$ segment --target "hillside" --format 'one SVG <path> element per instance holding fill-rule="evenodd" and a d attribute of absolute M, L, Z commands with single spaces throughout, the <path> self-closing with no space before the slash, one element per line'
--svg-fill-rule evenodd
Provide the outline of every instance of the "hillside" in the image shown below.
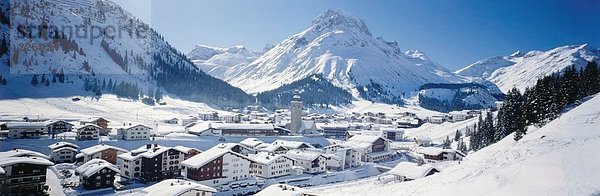
<path fill-rule="evenodd" d="M 187 54 L 188 58 L 190 58 L 194 64 L 206 73 L 212 76 L 219 78 L 224 78 L 227 73 L 232 67 L 246 65 L 250 63 L 258 58 L 260 54 L 255 52 L 249 51 L 243 46 L 236 46 L 229 48 L 221 48 L 209 46 L 201 45 L 197 45 L 192 51 Z"/>
<path fill-rule="evenodd" d="M 3 57 L 0 72 L 7 80 L 8 85 L 0 87 L 0 98 L 43 97 L 60 97 L 108 93 L 112 93 L 134 99 L 152 95 L 158 90 L 166 91 L 169 95 L 180 98 L 224 106 L 240 105 L 250 101 L 251 97 L 239 89 L 232 86 L 201 71 L 189 61 L 187 57 L 168 44 L 160 34 L 113 2 L 104 0 L 92 0 L 75 3 L 71 1 L 45 0 L 25 0 L 23 1 L 2 1 L 2 8 L 11 8 L 2 12 L 3 18 L 9 18 L 10 26 L 5 22 L 0 24 L 10 49 L 9 54 Z M 53 89 L 51 94 L 43 94 L 41 88 Z M 115 82 L 110 87 L 106 85 L 109 81 Z M 143 96 L 131 96 L 132 92 Z M 84 90 L 84 83 L 88 86 Z M 115 90 L 113 86 L 120 88 Z"/>
<path fill-rule="evenodd" d="M 532 51 L 525 53 L 517 52 L 509 56 L 500 56 L 483 59 L 465 67 L 455 72 L 457 74 L 472 77 L 478 77 L 489 80 L 494 83 L 505 93 L 514 86 L 523 91 L 526 87 L 534 85 L 538 78 L 563 70 L 567 67 L 574 65 L 578 69 L 585 67 L 588 61 L 593 61 L 600 62 L 600 52 L 586 44 L 582 45 L 571 45 L 559 47 L 546 51 Z"/>
<path fill-rule="evenodd" d="M 461 164 L 446 168 L 443 172 L 415 181 L 384 185 L 368 182 L 326 188 L 312 189 L 312 193 L 323 195 L 390 195 L 399 193 L 409 195 L 590 195 L 599 194 L 600 190 L 597 183 L 600 179 L 600 173 L 591 171 L 600 171 L 599 159 L 595 152 L 600 146 L 600 107 L 600 96 L 596 96 L 543 127 L 538 129 L 530 128 L 528 134 L 516 143 L 511 134 L 499 142 L 469 155 Z"/>

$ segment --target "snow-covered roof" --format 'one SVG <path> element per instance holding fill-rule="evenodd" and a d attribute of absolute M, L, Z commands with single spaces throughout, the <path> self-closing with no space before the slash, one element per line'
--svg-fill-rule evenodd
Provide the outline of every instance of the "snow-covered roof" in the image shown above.
<path fill-rule="evenodd" d="M 183 146 L 176 146 L 172 148 L 178 151 L 186 153 L 186 154 L 193 150 L 200 152 L 202 152 L 201 150 L 194 148 Z"/>
<path fill-rule="evenodd" d="M 239 147 L 244 149 L 251 150 L 251 149 L 245 146 L 238 143 L 220 143 L 216 145 L 211 148 L 218 148 L 227 150 L 231 150 L 236 147 Z"/>
<path fill-rule="evenodd" d="M 253 154 L 249 155 L 249 158 L 254 162 L 256 162 L 262 164 L 267 165 L 274 161 L 283 157 L 284 158 L 292 159 L 292 158 L 285 155 L 279 154 L 272 154 L 263 152 L 261 153 Z"/>
<path fill-rule="evenodd" d="M 256 194 L 254 195 L 257 196 L 302 196 L 306 194 L 307 190 L 297 187 L 289 185 L 283 184 L 274 184 L 265 188 Z"/>
<path fill-rule="evenodd" d="M 114 149 L 118 151 L 126 152 L 128 151 L 121 148 L 116 147 L 104 144 L 100 144 L 91 147 L 80 150 L 80 152 L 86 155 L 90 155 L 93 154 L 109 149 Z"/>
<path fill-rule="evenodd" d="M 68 124 L 72 126 L 74 126 L 74 124 L 68 122 L 63 120 L 49 120 L 44 122 L 46 126 L 56 123 L 60 122 Z"/>
<path fill-rule="evenodd" d="M 379 136 L 363 135 L 356 135 L 352 137 L 348 139 L 349 140 L 339 145 L 346 147 L 357 149 L 363 149 L 371 147 L 373 143 L 379 139 L 382 139 L 388 141 L 390 141 L 384 138 Z"/>
<path fill-rule="evenodd" d="M 99 120 L 103 120 L 108 121 L 107 119 L 100 117 L 91 117 L 89 118 L 80 120 L 80 122 L 88 123 L 92 123 L 97 121 Z"/>
<path fill-rule="evenodd" d="M 235 129 L 248 130 L 248 129 L 255 130 L 272 130 L 276 127 L 272 124 L 253 124 L 225 123 L 213 123 L 209 126 L 213 129 L 222 130 L 226 129 L 227 130 Z"/>
<path fill-rule="evenodd" d="M 83 176 L 88 177 L 89 177 L 93 175 L 102 169 L 107 168 L 114 171 L 118 173 L 120 172 L 118 168 L 114 165 L 104 160 L 100 159 L 93 159 L 83 164 L 75 169 L 75 172 Z"/>
<path fill-rule="evenodd" d="M 139 147 L 138 149 L 133 150 L 129 152 L 118 155 L 119 158 L 127 160 L 134 160 L 138 159 L 142 157 L 147 158 L 152 158 L 157 156 L 167 151 L 172 149 L 185 153 L 187 153 L 187 150 L 191 150 L 192 149 L 184 149 L 185 147 L 180 146 L 179 148 L 171 147 L 167 147 L 154 144 L 154 145 L 150 144 Z M 186 150 L 186 151 L 179 151 L 181 150 Z"/>
<path fill-rule="evenodd" d="M 317 126 L 322 129 L 334 129 L 336 128 L 345 129 L 349 128 L 350 125 L 346 123 L 333 123 L 329 124 L 317 123 Z"/>
<path fill-rule="evenodd" d="M 383 132 L 381 131 L 347 131 L 348 135 L 356 136 L 357 135 L 361 135 L 376 136 L 380 137 L 383 136 Z"/>
<path fill-rule="evenodd" d="M 95 124 L 83 124 L 85 125 L 80 125 L 75 127 L 75 129 L 79 130 L 80 129 L 90 126 L 91 126 L 98 129 L 103 129 L 103 128 Z"/>
<path fill-rule="evenodd" d="M 210 123 L 196 123 L 195 125 L 191 126 L 186 130 L 190 133 L 192 133 L 199 134 L 210 129 Z"/>
<path fill-rule="evenodd" d="M 9 129 L 14 128 L 45 128 L 46 126 L 46 124 L 42 122 L 6 122 L 5 124 Z"/>
<path fill-rule="evenodd" d="M 141 126 L 145 128 L 152 129 L 151 127 L 141 124 L 137 123 L 138 124 L 130 124 L 123 126 L 112 127 L 114 128 L 122 130 L 128 130 L 136 127 Z"/>
<path fill-rule="evenodd" d="M 217 190 L 211 187 L 189 181 L 176 179 L 167 179 L 169 180 L 164 180 L 149 187 L 142 189 L 146 196 L 177 196 L 182 194 L 191 190 L 196 190 L 208 192 L 217 192 Z"/>
<path fill-rule="evenodd" d="M 0 167 L 0 175 L 4 175 L 6 173 L 4 169 Z"/>
<path fill-rule="evenodd" d="M 47 159 L 42 158 L 38 157 L 2 157 L 4 158 L 0 158 L 0 167 L 17 164 L 20 163 L 32 164 L 39 165 L 43 165 L 50 166 L 55 165 Z"/>
<path fill-rule="evenodd" d="M 313 148 L 315 147 L 310 144 L 305 142 L 294 141 L 280 140 L 275 140 L 275 141 L 271 143 L 274 145 L 278 145 L 283 146 L 289 149 L 297 149 L 305 145 L 309 148 Z"/>
<path fill-rule="evenodd" d="M 52 152 L 59 152 L 63 150 L 66 150 L 76 152 L 79 150 L 68 146 L 64 146 L 66 147 L 56 148 L 58 149 L 53 149 Z"/>
<path fill-rule="evenodd" d="M 236 153 L 230 150 L 219 148 L 210 148 L 210 149 L 192 157 L 180 163 L 184 166 L 192 168 L 197 168 L 201 167 L 214 160 L 228 153 L 236 155 L 240 157 L 247 158 L 246 156 Z"/>
<path fill-rule="evenodd" d="M 291 150 L 293 151 L 289 151 L 285 154 L 289 157 L 295 160 L 313 161 L 314 160 L 318 158 L 319 156 L 323 156 L 323 154 L 315 151 L 296 150 Z"/>
<path fill-rule="evenodd" d="M 423 147 L 425 148 L 421 148 L 417 149 L 417 153 L 433 156 L 436 156 L 445 152 L 448 153 L 454 153 L 457 151 L 450 149 L 446 149 L 435 147 Z"/>
<path fill-rule="evenodd" d="M 248 147 L 252 147 L 252 148 L 256 147 L 264 142 L 256 138 L 247 138 L 243 140 L 239 142 L 239 143 Z"/>
<path fill-rule="evenodd" d="M 66 142 L 58 142 L 53 144 L 52 144 L 48 146 L 51 150 L 54 150 L 58 148 L 66 147 L 70 146 L 72 148 L 78 148 L 80 147 L 72 143 Z"/>
<path fill-rule="evenodd" d="M 12 157 L 39 157 L 45 159 L 49 159 L 49 157 L 48 156 L 41 153 L 29 150 L 21 149 L 13 149 L 13 150 L 2 152 L 0 152 L 0 159 Z"/>
<path fill-rule="evenodd" d="M 468 113 L 468 109 L 467 111 L 463 110 L 464 111 L 452 111 L 448 113 L 451 115 L 467 115 Z"/>
<path fill-rule="evenodd" d="M 428 174 L 434 169 L 432 166 L 428 165 L 424 165 L 420 166 L 416 163 L 408 162 L 401 162 L 389 171 L 386 173 L 399 176 L 403 176 L 410 179 L 416 179 L 424 177 Z"/>
<path fill-rule="evenodd" d="M 275 145 L 267 143 L 263 143 L 256 147 L 259 151 L 267 152 L 271 152 L 272 153 L 276 151 L 281 148 L 282 148 L 287 151 L 288 150 L 290 150 L 284 146 L 279 145 Z"/>

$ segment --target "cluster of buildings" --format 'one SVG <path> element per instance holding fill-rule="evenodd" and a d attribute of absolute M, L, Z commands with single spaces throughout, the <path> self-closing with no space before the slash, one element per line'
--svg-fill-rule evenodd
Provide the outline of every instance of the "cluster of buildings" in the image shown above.
<path fill-rule="evenodd" d="M 0 137 L 3 137 L 11 139 L 20 139 L 39 138 L 45 136 L 50 136 L 54 138 L 57 135 L 70 132 L 74 134 L 76 139 L 81 140 L 97 140 L 102 136 L 108 136 L 112 133 L 116 133 L 116 135 L 111 135 L 113 138 L 127 140 L 149 140 L 152 134 L 152 128 L 146 125 L 129 123 L 125 123 L 120 126 L 108 126 L 111 122 L 105 118 L 99 117 L 84 119 L 56 119 L 34 118 L 16 118 L 0 119 Z"/>
<path fill-rule="evenodd" d="M 41 153 L 22 149 L 17 149 L 6 152 L 0 152 L 0 183 L 2 192 L 21 191 L 25 193 L 40 194 L 49 189 L 45 184 L 47 167 L 60 163 L 74 163 L 77 168 L 73 171 L 79 179 L 79 186 L 89 190 L 114 187 L 119 183 L 134 180 L 145 182 L 161 182 L 143 190 L 149 194 L 165 186 L 187 193 L 210 195 L 218 191 L 226 191 L 257 184 L 259 179 L 273 179 L 287 176 L 320 174 L 329 171 L 339 171 L 358 166 L 365 162 L 379 162 L 393 159 L 397 152 L 390 149 L 391 140 L 375 135 L 354 135 L 347 140 L 322 147 L 317 147 L 313 144 L 297 141 L 278 140 L 268 143 L 256 138 L 248 138 L 238 143 L 221 143 L 205 151 L 183 146 L 168 147 L 155 144 L 147 144 L 131 151 L 105 144 L 100 144 L 82 149 L 75 144 L 63 141 L 49 145 L 50 154 L 46 155 Z M 423 156 L 426 163 L 461 160 L 465 155 L 455 150 L 432 147 L 420 147 L 415 152 Z M 404 181 L 411 180 L 420 175 L 430 175 L 438 171 L 424 166 L 405 165 L 401 170 L 396 169 L 389 173 L 397 176 L 397 180 Z M 116 182 L 116 176 L 120 176 L 121 181 Z"/>

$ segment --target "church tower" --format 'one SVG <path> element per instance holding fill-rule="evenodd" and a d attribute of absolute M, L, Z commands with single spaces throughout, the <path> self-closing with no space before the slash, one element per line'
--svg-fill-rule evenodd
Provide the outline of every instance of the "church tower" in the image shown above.
<path fill-rule="evenodd" d="M 291 120 L 289 128 L 292 133 L 300 134 L 298 133 L 301 127 L 302 121 L 302 119 L 303 103 L 300 96 L 298 92 L 295 92 L 293 98 L 291 102 L 291 106 L 290 110 L 291 114 Z"/>

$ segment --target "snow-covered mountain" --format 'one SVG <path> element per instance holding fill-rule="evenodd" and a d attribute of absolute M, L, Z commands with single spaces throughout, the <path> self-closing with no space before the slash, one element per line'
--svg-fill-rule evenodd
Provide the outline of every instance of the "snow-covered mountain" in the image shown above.
<path fill-rule="evenodd" d="M 2 98 L 45 96 L 86 95 L 83 82 L 92 86 L 95 92 L 108 92 L 116 90 L 106 87 L 109 81 L 115 85 L 122 83 L 118 90 L 123 90 L 128 86 L 127 93 L 133 89 L 145 93 L 160 89 L 175 97 L 184 98 L 202 102 L 225 105 L 240 104 L 250 101 L 251 97 L 241 90 L 202 72 L 181 53 L 169 45 L 160 34 L 113 2 L 105 0 L 66 1 L 62 0 L 23 0 L 19 1 L 2 1 L 2 17 L 9 19 L 10 25 L 3 21 L 0 25 L 3 35 L 9 42 L 10 52 L 2 57 L 2 64 L 8 64 L 0 67 L 0 72 L 8 81 L 8 85 L 0 88 Z M 46 85 L 32 85 L 34 79 L 41 80 L 48 78 Z M 40 88 L 53 88 L 52 94 L 42 94 Z M 67 78 L 63 81 L 59 73 L 65 74 Z M 59 82 L 53 79 L 58 76 Z"/>
<path fill-rule="evenodd" d="M 257 59 L 260 55 L 260 53 L 249 51 L 243 46 L 236 46 L 229 48 L 221 48 L 203 45 L 197 45 L 192 51 L 187 54 L 188 58 L 190 58 L 195 65 L 205 72 L 215 77 L 219 78 L 223 78 L 232 67 L 246 65 L 252 62 Z"/>
<path fill-rule="evenodd" d="M 498 142 L 483 149 L 468 155 L 460 164 L 454 164 L 431 176 L 411 181 L 382 183 L 377 178 L 327 187 L 314 188 L 310 193 L 318 195 L 392 195 L 400 193 L 408 195 L 595 195 L 599 194 L 598 183 L 600 179 L 600 173 L 591 171 L 600 171 L 600 158 L 596 152 L 600 145 L 600 97 L 597 96 L 566 113 L 559 118 L 540 128 L 531 127 L 523 138 L 515 143 L 512 134 Z"/>
<path fill-rule="evenodd" d="M 286 39 L 263 54 L 254 61 L 248 64 L 242 63 L 232 66 L 221 66 L 229 69 L 217 71 L 214 75 L 250 93 L 257 93 L 272 90 L 315 74 L 319 74 L 336 86 L 343 88 L 356 96 L 367 95 L 369 100 L 391 102 L 398 100 L 403 94 L 416 91 L 422 84 L 433 83 L 462 82 L 462 79 L 428 58 L 421 52 L 417 51 L 401 52 L 397 43 L 384 40 L 380 37 L 374 38 L 365 23 L 359 18 L 340 10 L 328 10 L 315 18 L 307 29 Z"/>
<path fill-rule="evenodd" d="M 517 52 L 509 56 L 500 56 L 483 59 L 457 71 L 455 73 L 460 75 L 474 77 L 481 77 L 495 83 L 502 91 L 506 92 L 514 86 L 523 91 L 526 87 L 534 85 L 538 78 L 560 71 L 567 67 L 574 65 L 578 68 L 584 67 L 588 61 L 593 61 L 600 62 L 600 52 L 596 49 L 592 48 L 586 44 L 581 45 L 571 45 L 559 47 L 548 51 L 532 51 L 525 53 Z"/>

